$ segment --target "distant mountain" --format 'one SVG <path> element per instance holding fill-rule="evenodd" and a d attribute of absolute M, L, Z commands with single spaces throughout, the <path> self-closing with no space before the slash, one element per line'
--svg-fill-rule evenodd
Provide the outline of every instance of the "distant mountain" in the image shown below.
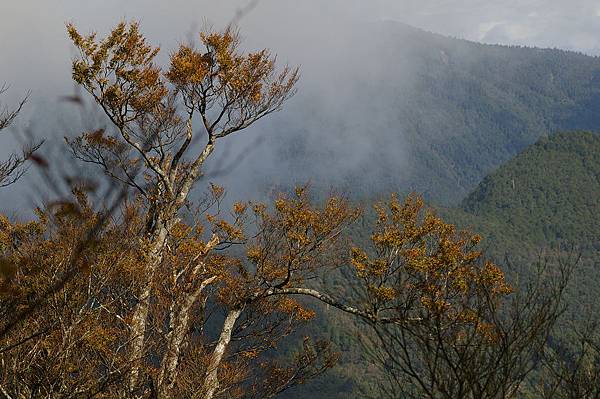
<path fill-rule="evenodd" d="M 309 180 L 325 186 L 343 184 L 347 191 L 360 196 L 393 190 L 422 192 L 431 200 L 444 204 L 456 204 L 480 182 L 482 178 L 544 135 L 558 131 L 600 130 L 600 58 L 559 50 L 487 45 L 441 36 L 398 23 L 389 22 L 358 29 L 356 35 L 333 45 L 345 47 L 323 56 L 321 75 L 329 78 L 327 83 L 302 86 L 298 99 L 278 119 L 277 129 L 283 133 L 273 141 L 278 168 L 265 178 L 271 181 L 282 181 L 281 171 L 287 169 L 295 181 Z"/>
<path fill-rule="evenodd" d="M 540 250 L 550 254 L 559 249 L 563 251 L 573 250 L 583 255 L 567 295 L 568 308 L 567 317 L 575 320 L 600 314 L 600 201 L 600 136 L 589 133 L 577 132 L 557 134 L 540 140 L 484 179 L 472 193 L 463 201 L 458 209 L 446 209 L 444 213 L 447 218 L 462 226 L 478 232 L 486 239 L 483 243 L 489 254 L 502 264 L 508 261 L 525 275 L 536 261 Z"/>
<path fill-rule="evenodd" d="M 488 256 L 504 267 L 511 280 L 517 273 L 525 278 L 539 259 L 540 252 L 553 257 L 558 248 L 567 251 L 573 248 L 583 256 L 566 295 L 567 311 L 560 326 L 567 327 L 600 315 L 600 206 L 600 136 L 583 132 L 572 132 L 543 137 L 489 175 L 456 207 L 442 208 L 438 211 L 444 219 L 483 236 L 482 247 Z M 361 329 L 349 318 L 334 311 L 327 312 L 312 334 L 329 334 L 342 354 L 342 363 L 320 379 L 289 393 L 286 397 L 297 398 L 320 394 L 327 398 L 359 398 L 368 393 L 377 377 L 369 367 L 369 362 L 358 354 L 351 338 Z M 558 328 L 554 339 L 565 339 L 565 329 Z M 358 225 L 355 239 L 367 235 Z M 344 282 L 333 280 L 332 285 L 344 290 Z"/>
<path fill-rule="evenodd" d="M 547 138 L 543 138 L 483 180 L 471 194 L 462 202 L 460 207 L 466 213 L 502 226 L 504 233 L 536 246 L 548 246 L 561 243 L 565 245 L 574 244 L 589 250 L 600 251 L 600 136 L 580 132 L 578 133 L 560 133 Z"/>
<path fill-rule="evenodd" d="M 600 312 L 600 192 L 600 135 L 581 131 L 600 131 L 600 58 L 559 50 L 486 45 L 441 36 L 396 23 L 384 23 L 356 33 L 372 39 L 373 47 L 367 46 L 358 38 L 349 38 L 347 46 L 361 42 L 354 52 L 333 55 L 322 64 L 332 71 L 351 64 L 352 79 L 341 72 L 338 80 L 325 87 L 317 85 L 303 89 L 294 104 L 278 117 L 278 130 L 283 132 L 272 141 L 277 167 L 267 179 L 285 184 L 285 178 L 301 182 L 309 179 L 316 187 L 339 186 L 358 198 L 380 198 L 392 191 L 423 193 L 431 203 L 446 207 L 439 210 L 445 219 L 482 235 L 485 239 L 482 244 L 488 255 L 504 266 L 509 262 L 514 271 L 526 274 L 536 261 L 541 250 L 550 253 L 559 246 L 564 249 L 573 245 L 582 251 L 582 261 L 567 296 L 570 309 L 566 318 L 576 321 Z M 315 397 L 334 398 L 365 397 L 376 380 L 368 363 L 356 349 L 354 338 L 358 330 L 353 321 L 334 311 L 328 311 L 308 333 L 329 335 L 343 355 L 340 365 L 314 382 L 286 393 L 285 398 Z M 343 289 L 343 281 L 332 281 L 332 285 Z M 364 69 L 353 66 L 362 62 Z"/>

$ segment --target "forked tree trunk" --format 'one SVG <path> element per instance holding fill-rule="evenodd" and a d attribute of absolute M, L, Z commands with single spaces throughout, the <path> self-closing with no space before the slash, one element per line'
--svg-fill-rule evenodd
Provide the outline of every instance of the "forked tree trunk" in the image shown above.
<path fill-rule="evenodd" d="M 184 179 L 173 203 L 161 209 L 154 209 L 155 214 L 150 216 L 156 216 L 153 226 L 154 234 L 150 232 L 149 236 L 153 237 L 150 251 L 148 255 L 148 262 L 144 281 L 132 319 L 131 346 L 131 356 L 133 360 L 133 364 L 130 374 L 129 388 L 132 392 L 138 387 L 140 366 L 143 361 L 146 326 L 150 305 L 150 298 L 152 290 L 152 280 L 162 261 L 162 253 L 170 230 L 177 222 L 176 214 L 185 202 L 189 193 L 200 173 L 200 169 L 214 149 L 214 140 L 209 137 L 209 141 L 198 157 L 189 168 L 189 171 Z M 170 193 L 173 189 L 177 174 L 175 169 L 166 185 L 171 185 Z"/>

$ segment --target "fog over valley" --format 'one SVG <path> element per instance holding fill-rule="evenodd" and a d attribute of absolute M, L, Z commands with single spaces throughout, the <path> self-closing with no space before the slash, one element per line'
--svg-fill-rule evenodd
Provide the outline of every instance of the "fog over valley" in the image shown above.
<path fill-rule="evenodd" d="M 86 3 L 73 1 L 2 3 L 1 15 L 3 30 L 0 45 L 3 61 L 0 67 L 0 76 L 11 87 L 2 100 L 10 105 L 31 90 L 31 97 L 15 129 L 47 138 L 46 146 L 60 157 L 62 137 L 76 134 L 101 122 L 102 118 L 89 109 L 80 109 L 60 99 L 73 93 L 74 87 L 70 78 L 70 60 L 75 54 L 66 36 L 64 22 L 74 22 L 84 31 L 97 30 L 101 35 L 120 20 L 137 20 L 150 41 L 161 46 L 160 61 L 164 62 L 177 44 L 193 38 L 201 27 L 210 26 L 219 29 L 236 20 L 248 49 L 268 47 L 277 54 L 278 61 L 300 66 L 302 75 L 297 96 L 277 115 L 252 127 L 237 140 L 223 143 L 218 150 L 223 165 L 236 164 L 235 173 L 228 173 L 218 179 L 235 198 L 241 195 L 262 196 L 270 187 L 308 181 L 322 186 L 339 185 L 350 192 L 358 190 L 347 186 L 358 177 L 372 188 L 386 184 L 395 189 L 428 191 L 413 182 L 414 170 L 421 167 L 408 153 L 415 148 L 414 138 L 407 139 L 407 116 L 422 96 L 422 81 L 430 56 L 442 67 L 448 62 L 448 48 L 461 48 L 460 44 L 441 44 L 423 33 L 408 28 L 404 23 L 442 34 L 483 42 L 564 48 L 596 54 L 600 34 L 595 34 L 598 17 L 594 2 L 578 1 L 578 7 L 570 7 L 561 2 L 515 1 L 495 5 L 485 1 L 373 1 L 368 4 L 358 1 L 305 1 L 214 2 L 209 1 L 189 2 L 180 0 L 167 3 L 146 1 Z M 454 129 L 441 113 L 431 120 L 427 131 Z M 557 29 L 557 20 L 566 21 L 568 15 L 579 16 L 584 23 L 568 25 L 568 29 Z M 468 65 L 470 57 L 478 58 L 477 50 L 452 54 Z M 470 178 L 457 176 L 461 186 L 460 193 L 473 187 Z M 3 136 L 2 148 L 14 148 L 14 140 Z M 238 22 L 235 17 L 241 9 L 248 11 Z M 443 196 L 435 194 L 434 198 L 444 200 Z"/>

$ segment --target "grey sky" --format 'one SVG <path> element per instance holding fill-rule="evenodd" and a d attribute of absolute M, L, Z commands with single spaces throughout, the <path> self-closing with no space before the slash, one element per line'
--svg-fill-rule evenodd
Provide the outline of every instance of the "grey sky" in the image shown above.
<path fill-rule="evenodd" d="M 254 12 L 241 22 L 242 31 L 251 45 L 273 47 L 293 59 L 295 48 L 303 40 L 326 41 L 340 26 L 372 20 L 389 19 L 401 21 L 436 32 L 484 42 L 519 44 L 572 49 L 594 54 L 600 53 L 600 2 L 590 0 L 315 0 L 262 0 Z M 225 24 L 239 7 L 246 4 L 248 0 L 106 0 L 100 1 L 78 0 L 0 0 L 0 79 L 11 83 L 13 95 L 29 89 L 57 93 L 68 82 L 70 50 L 65 34 L 64 21 L 74 21 L 85 30 L 94 29 L 105 31 L 122 18 L 134 18 L 140 20 L 144 31 L 155 42 L 169 48 L 207 20 L 219 27 Z"/>
<path fill-rule="evenodd" d="M 272 157 L 269 140 L 296 118 L 296 125 L 304 126 L 319 146 L 326 139 L 330 148 L 344 148 L 351 156 L 339 157 L 347 162 L 336 166 L 341 170 L 348 169 L 370 155 L 371 142 L 362 138 L 364 129 L 389 129 L 376 103 L 369 108 L 356 103 L 361 89 L 353 86 L 353 81 L 378 80 L 390 68 L 385 62 L 355 57 L 366 47 L 385 53 L 385 38 L 365 37 L 361 27 L 374 21 L 389 20 L 401 21 L 433 32 L 484 42 L 562 48 L 600 55 L 600 2 L 587 0 L 275 0 L 261 0 L 257 7 L 239 23 L 247 46 L 253 48 L 269 47 L 279 55 L 279 61 L 301 66 L 300 94 L 281 114 L 253 129 L 261 129 L 261 135 L 250 133 L 235 141 L 238 151 L 260 135 L 265 139 L 262 146 L 244 166 L 245 173 L 259 175 L 282 166 Z M 27 91 L 32 90 L 32 100 L 17 124 L 19 129 L 25 129 L 30 121 L 36 134 L 60 142 L 63 135 L 77 133 L 79 128 L 66 109 L 57 110 L 56 97 L 71 93 L 70 62 L 73 52 L 65 33 L 65 22 L 72 21 L 83 31 L 97 30 L 103 35 L 121 19 L 137 19 L 150 42 L 161 46 L 163 60 L 178 43 L 187 39 L 208 22 L 218 29 L 226 25 L 240 8 L 248 4 L 248 0 L 0 0 L 0 83 L 7 82 L 12 90 L 0 102 L 15 103 Z M 327 121 L 312 120 L 296 110 L 301 102 L 328 109 Z M 347 133 L 343 138 L 322 131 L 322 126 L 345 124 L 349 125 L 338 129 Z M 0 137 L 0 158 L 15 144 Z M 231 180 L 229 186 L 244 190 L 245 174 L 240 180 Z M 375 116 L 366 127 L 359 116 L 363 111 Z M 394 74 L 401 73 L 399 65 L 394 64 Z"/>

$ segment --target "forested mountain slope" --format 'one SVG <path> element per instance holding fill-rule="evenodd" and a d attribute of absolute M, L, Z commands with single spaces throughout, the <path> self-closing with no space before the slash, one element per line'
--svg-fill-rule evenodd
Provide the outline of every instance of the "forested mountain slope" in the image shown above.
<path fill-rule="evenodd" d="M 504 233 L 537 246 L 559 244 L 574 244 L 590 250 L 600 250 L 600 137 L 589 133 L 560 133 L 547 138 L 543 138 L 483 180 L 473 192 L 462 202 L 461 207 L 464 212 L 479 218 L 503 225 Z"/>
<path fill-rule="evenodd" d="M 487 177 L 462 202 L 459 207 L 442 209 L 441 213 L 449 220 L 482 234 L 487 251 L 499 261 L 506 260 L 517 263 L 524 260 L 531 261 L 540 249 L 560 248 L 564 251 L 573 248 L 584 255 L 584 260 L 598 262 L 595 258 L 600 254 L 600 169 L 600 136 L 591 133 L 576 132 L 572 133 L 561 133 L 541 139 Z M 590 276 L 586 283 L 600 286 L 595 276 Z"/>
<path fill-rule="evenodd" d="M 459 210 L 445 210 L 449 219 L 480 233 L 486 238 L 484 244 L 489 254 L 501 262 L 509 262 L 524 275 L 534 263 L 541 251 L 550 256 L 558 250 L 563 252 L 574 251 L 583 255 L 568 292 L 568 304 L 567 317 L 571 319 L 585 319 L 599 313 L 600 305 L 597 299 L 600 294 L 600 167 L 600 136 L 589 133 L 576 132 L 558 134 L 543 138 L 483 180 L 481 184 L 462 202 Z"/>
<path fill-rule="evenodd" d="M 349 192 L 361 196 L 393 190 L 422 192 L 429 199 L 442 204 L 456 204 L 481 181 L 484 176 L 537 140 L 543 134 L 559 131 L 598 130 L 600 121 L 600 58 L 558 50 L 485 45 L 429 33 L 401 24 L 389 22 L 370 26 L 338 45 L 355 48 L 346 52 L 336 52 L 324 58 L 322 76 L 331 76 L 327 86 L 302 87 L 297 100 L 279 120 L 281 133 L 273 144 L 279 146 L 277 164 L 288 168 L 297 181 L 309 180 L 326 186 L 344 181 Z M 267 180 L 282 181 L 279 167 Z M 365 41 L 361 37 L 369 37 L 371 45 L 355 46 Z M 352 70 L 351 76 L 343 72 L 346 67 Z"/>
<path fill-rule="evenodd" d="M 446 220 L 484 236 L 482 247 L 490 257 L 505 268 L 511 280 L 518 274 L 524 280 L 539 260 L 540 255 L 549 259 L 551 270 L 558 250 L 581 252 L 582 258 L 568 289 L 566 298 L 567 310 L 553 339 L 568 339 L 568 329 L 592 318 L 600 312 L 600 305 L 597 300 L 600 295 L 600 197 L 600 136 L 583 132 L 569 132 L 542 138 L 488 176 L 456 207 L 438 209 L 440 214 Z M 311 333 L 327 332 L 341 353 L 341 364 L 320 379 L 287 394 L 294 398 L 318 393 L 328 398 L 359 397 L 374 392 L 378 371 L 371 368 L 369 360 L 357 352 L 356 337 L 362 329 L 351 319 L 337 312 L 323 310 L 325 316 Z M 355 238 L 362 240 L 369 230 L 357 225 Z M 333 278 L 330 283 L 342 290 L 352 290 Z"/>

